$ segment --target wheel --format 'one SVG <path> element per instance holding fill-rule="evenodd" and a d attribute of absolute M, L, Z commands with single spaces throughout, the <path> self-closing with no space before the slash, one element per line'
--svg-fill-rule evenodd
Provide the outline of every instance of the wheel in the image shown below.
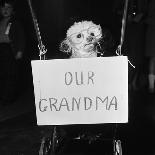
<path fill-rule="evenodd" d="M 122 150 L 121 141 L 119 140 L 114 140 L 114 155 L 122 155 Z"/>

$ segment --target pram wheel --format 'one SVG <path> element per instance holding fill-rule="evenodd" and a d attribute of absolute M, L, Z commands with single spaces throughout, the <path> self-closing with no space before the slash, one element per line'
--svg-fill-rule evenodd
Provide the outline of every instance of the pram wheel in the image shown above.
<path fill-rule="evenodd" d="M 122 148 L 121 141 L 119 140 L 114 140 L 114 155 L 122 155 Z"/>
<path fill-rule="evenodd" d="M 60 129 L 56 129 L 58 128 L 55 126 L 51 136 L 42 140 L 42 143 L 40 148 L 39 155 L 57 155 L 63 153 L 63 151 L 71 151 L 71 150 L 71 148 L 68 148 L 68 145 L 71 145 L 74 149 L 75 145 L 79 146 L 83 143 L 86 148 L 84 148 L 84 151 L 88 151 L 93 150 L 90 152 L 92 152 L 97 149 L 94 147 L 102 147 L 103 145 L 107 145 L 106 146 L 103 151 L 107 155 L 107 153 L 110 155 L 122 155 L 122 147 L 121 142 L 120 140 L 116 140 L 114 137 L 111 139 L 105 139 L 104 135 L 101 134 L 103 133 L 98 134 L 94 134 L 87 132 L 86 134 L 85 132 L 81 135 L 80 133 L 78 137 L 71 137 L 73 138 L 63 136 L 63 135 L 64 134 L 60 133 Z"/>

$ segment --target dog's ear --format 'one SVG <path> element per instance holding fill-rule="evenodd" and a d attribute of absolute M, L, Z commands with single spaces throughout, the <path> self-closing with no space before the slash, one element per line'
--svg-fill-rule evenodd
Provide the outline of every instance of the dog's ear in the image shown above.
<path fill-rule="evenodd" d="M 65 53 L 71 53 L 71 47 L 69 42 L 68 39 L 64 39 L 66 40 L 62 41 L 59 48 L 60 50 L 61 51 Z"/>

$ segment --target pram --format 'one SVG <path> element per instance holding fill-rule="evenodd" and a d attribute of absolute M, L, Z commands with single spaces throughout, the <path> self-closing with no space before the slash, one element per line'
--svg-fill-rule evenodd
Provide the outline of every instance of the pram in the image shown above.
<path fill-rule="evenodd" d="M 96 126 L 97 125 L 79 125 L 74 126 L 70 125 L 65 127 L 70 128 L 69 132 L 71 131 L 75 133 L 70 133 L 64 136 L 64 134 L 61 135 L 61 127 L 64 128 L 64 126 L 54 126 L 52 131 L 51 129 L 51 136 L 45 137 L 43 137 L 39 152 L 39 155 L 53 155 L 67 153 L 83 152 L 86 154 L 94 154 L 101 153 L 107 155 L 122 155 L 122 149 L 121 140 L 118 139 L 117 130 L 117 124 L 106 124 L 97 126 L 100 127 L 100 132 L 97 131 L 93 132 Z M 84 126 L 86 131 L 82 130 Z M 91 126 L 91 132 L 89 129 Z M 103 131 L 101 133 L 101 127 Z"/>
<path fill-rule="evenodd" d="M 90 145 L 95 142 L 100 141 L 111 141 L 111 152 L 108 152 L 108 153 L 116 155 L 122 155 L 122 151 L 121 142 L 118 138 L 117 135 L 117 123 L 111 124 L 103 124 L 103 126 L 100 123 L 97 128 L 97 131 L 94 127 L 93 129 L 92 126 L 97 126 L 92 124 L 90 128 L 88 124 L 86 125 L 81 125 L 75 126 L 73 125 L 65 126 L 70 129 L 69 130 L 67 133 L 66 130 L 63 130 L 64 126 L 61 129 L 61 126 L 58 126 L 57 123 L 52 127 L 51 132 L 52 133 L 47 136 L 43 137 L 40 148 L 39 155 L 45 155 L 58 154 L 59 152 L 59 150 L 63 150 L 63 144 L 65 144 L 66 136 L 67 134 L 67 142 L 74 140 L 75 141 L 79 141 L 88 143 Z M 38 49 L 41 51 L 40 57 L 42 55 L 42 51 L 44 55 L 45 54 L 44 51 L 45 49 L 42 43 L 42 41 Z M 44 100 L 45 102 L 48 100 L 44 99 L 42 100 L 40 91 L 39 93 L 40 97 L 39 105 Z M 75 130 L 71 129 L 74 126 L 76 128 L 76 131 L 77 132 L 70 132 L 71 131 L 75 131 Z M 121 41 L 120 50 L 121 51 L 121 47 L 122 43 Z M 101 129 L 104 128 L 107 128 L 103 130 Z M 46 108 L 44 107 L 45 108 L 44 110 L 46 111 Z M 121 53 L 120 54 L 117 55 L 121 55 Z M 37 77 L 39 76 L 38 74 Z M 89 127 L 89 131 L 88 129 Z"/>

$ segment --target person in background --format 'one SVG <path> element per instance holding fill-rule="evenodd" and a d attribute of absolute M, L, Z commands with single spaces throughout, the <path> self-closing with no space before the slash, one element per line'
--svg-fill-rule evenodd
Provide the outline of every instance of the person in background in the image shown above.
<path fill-rule="evenodd" d="M 24 31 L 19 21 L 15 18 L 14 5 L 14 1 L 4 0 L 2 0 L 0 3 L 0 53 L 0 104 L 7 105 L 14 102 L 17 98 L 18 94 L 18 86 L 19 74 L 18 69 L 19 61 L 22 59 L 25 46 L 25 40 Z"/>
<path fill-rule="evenodd" d="M 155 90 L 155 0 L 150 0 L 149 4 L 148 5 L 148 11 L 146 21 L 146 26 L 147 24 L 146 31 L 146 41 L 145 54 L 149 61 L 148 76 L 148 86 L 149 92 L 152 92 L 152 94 Z"/>
<path fill-rule="evenodd" d="M 144 62 L 144 55 L 145 35 L 145 21 L 147 10 L 147 6 L 148 0 L 129 0 L 128 2 L 127 17 L 126 22 L 126 26 L 124 40 L 122 48 L 122 53 L 123 55 L 127 55 L 130 61 L 135 67 L 135 69 L 130 66 L 129 67 L 129 89 L 132 90 L 137 90 L 141 88 L 144 84 L 140 83 L 141 81 L 141 77 L 140 76 L 142 75 Z M 114 0 L 113 6 L 113 10 L 117 17 L 117 18 L 120 22 L 121 23 L 123 16 L 124 6 L 126 1 L 124 0 Z"/>

